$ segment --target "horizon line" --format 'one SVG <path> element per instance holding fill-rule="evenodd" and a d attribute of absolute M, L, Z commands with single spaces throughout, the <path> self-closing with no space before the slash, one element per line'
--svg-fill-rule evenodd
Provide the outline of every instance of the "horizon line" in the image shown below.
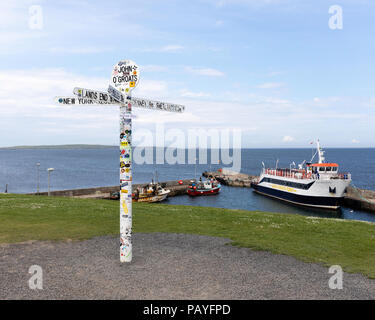
<path fill-rule="evenodd" d="M 95 144 L 90 144 L 78 143 L 76 144 L 67 144 L 45 145 L 24 145 L 8 146 L 0 147 L 0 149 L 11 149 L 42 148 L 75 147 L 87 147 L 96 148 L 94 147 L 103 148 L 111 148 L 120 147 L 117 145 Z M 278 146 L 279 147 L 273 146 L 275 147 L 245 147 L 237 148 L 229 147 L 229 149 L 288 149 L 315 149 L 316 146 L 309 147 L 295 146 L 282 146 L 284 147 Z M 355 146 L 350 146 L 346 147 L 323 147 L 323 149 L 374 149 L 375 147 Z M 136 145 L 132 147 L 153 148 L 168 148 L 168 146 L 142 146 Z M 181 149 L 186 150 L 193 149 L 195 148 L 183 148 L 177 147 L 173 149 Z M 216 149 L 221 149 L 219 148 L 212 148 L 208 147 L 207 150 Z M 197 147 L 194 149 L 198 150 L 201 148 Z"/>

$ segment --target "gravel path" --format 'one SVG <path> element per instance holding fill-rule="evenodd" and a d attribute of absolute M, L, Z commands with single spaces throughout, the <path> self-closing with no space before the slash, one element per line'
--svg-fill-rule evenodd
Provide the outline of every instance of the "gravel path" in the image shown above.
<path fill-rule="evenodd" d="M 119 264 L 117 237 L 98 237 L 90 240 L 78 242 L 35 242 L 0 246 L 0 299 L 375 299 L 375 281 L 358 274 L 344 274 L 343 290 L 333 290 L 328 287 L 329 274 L 328 269 L 317 264 L 304 263 L 287 256 L 255 251 L 245 248 L 239 248 L 227 245 L 230 241 L 226 239 L 202 236 L 177 234 L 134 234 L 134 255 L 132 264 Z M 29 267 L 36 264 L 43 268 L 43 290 L 30 290 L 27 282 L 31 276 L 28 272 Z"/>

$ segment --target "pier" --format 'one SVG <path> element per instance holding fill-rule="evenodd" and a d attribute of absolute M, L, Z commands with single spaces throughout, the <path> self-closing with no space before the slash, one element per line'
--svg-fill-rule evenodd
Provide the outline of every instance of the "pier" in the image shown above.
<path fill-rule="evenodd" d="M 343 200 L 343 206 L 354 209 L 372 212 L 375 212 L 375 191 L 357 188 L 353 186 L 349 186 Z M 258 179 L 258 176 L 240 173 L 224 169 L 220 169 L 217 171 L 206 171 L 202 173 L 202 176 L 209 178 L 214 178 L 223 185 L 234 187 L 251 188 L 251 182 Z M 120 187 L 118 185 L 112 186 L 88 188 L 53 191 L 50 192 L 51 196 L 56 196 L 82 198 L 110 199 L 112 193 L 120 191 Z M 186 194 L 190 181 L 195 179 L 184 179 L 186 180 L 176 180 L 160 182 L 161 187 L 171 190 L 169 197 L 172 197 Z M 148 182 L 141 184 L 133 184 L 134 189 L 135 188 L 148 186 Z M 39 193 L 28 193 L 34 195 L 48 195 L 48 192 L 41 192 Z M 178 182 L 182 181 L 182 185 Z"/>
<path fill-rule="evenodd" d="M 220 169 L 217 171 L 206 171 L 202 173 L 202 177 L 203 176 L 207 178 L 213 177 L 214 178 L 222 184 L 234 187 L 244 187 L 251 188 L 251 181 L 252 181 L 258 178 L 258 176 L 250 175 L 237 172 L 224 169 Z"/>
<path fill-rule="evenodd" d="M 67 190 L 51 191 L 50 194 L 52 196 L 71 197 L 78 198 L 88 198 L 105 199 L 109 199 L 112 193 L 120 191 L 120 185 L 115 186 L 97 187 L 90 188 L 72 189 Z M 177 180 L 162 182 L 158 182 L 162 187 L 171 190 L 169 197 L 186 194 L 189 184 L 191 180 L 189 178 L 184 180 Z M 145 187 L 150 183 L 145 183 L 141 184 L 133 184 L 134 189 L 141 187 Z M 34 195 L 43 195 L 47 196 L 49 192 L 41 192 L 37 193 L 28 193 Z M 179 182 L 182 181 L 182 184 Z"/>
<path fill-rule="evenodd" d="M 369 190 L 361 189 L 351 186 L 349 186 L 346 193 L 344 198 L 343 205 L 350 208 L 373 212 L 375 212 L 375 191 Z"/>

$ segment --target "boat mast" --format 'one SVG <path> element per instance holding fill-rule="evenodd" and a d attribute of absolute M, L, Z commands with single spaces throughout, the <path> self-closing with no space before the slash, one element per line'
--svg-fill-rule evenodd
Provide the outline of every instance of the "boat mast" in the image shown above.
<path fill-rule="evenodd" d="M 324 152 L 320 146 L 320 143 L 318 138 L 317 143 L 317 151 L 319 158 L 318 164 L 319 163 L 324 163 L 325 159 L 324 154 Z"/>

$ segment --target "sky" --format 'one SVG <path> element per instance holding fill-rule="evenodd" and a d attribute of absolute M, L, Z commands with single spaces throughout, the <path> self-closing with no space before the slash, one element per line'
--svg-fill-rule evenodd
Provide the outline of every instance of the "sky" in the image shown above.
<path fill-rule="evenodd" d="M 134 111 L 134 139 L 145 130 L 155 132 L 157 124 L 162 124 L 166 130 L 228 129 L 241 131 L 242 148 L 283 148 L 308 147 L 311 141 L 319 138 L 324 147 L 375 147 L 375 41 L 375 2 L 370 0 L 196 0 L 186 1 L 170 0 L 104 1 L 72 0 L 18 1 L 0 1 L 0 147 L 24 145 L 79 144 L 118 145 L 118 106 L 58 106 L 54 104 L 54 96 L 70 96 L 75 86 L 106 91 L 113 65 L 122 59 L 131 59 L 140 66 L 141 78 L 133 96 L 182 104 L 186 106 L 186 112 L 182 114 L 139 110 Z M 342 8 L 342 27 L 334 29 L 329 25 L 334 14 L 328 10 L 334 5 Z"/>

